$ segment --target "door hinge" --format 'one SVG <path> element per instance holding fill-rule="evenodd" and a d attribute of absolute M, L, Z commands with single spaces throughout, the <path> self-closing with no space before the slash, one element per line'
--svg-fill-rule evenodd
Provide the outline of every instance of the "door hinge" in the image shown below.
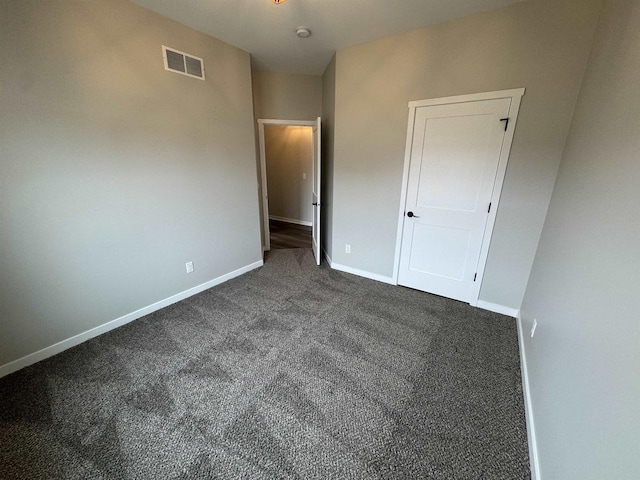
<path fill-rule="evenodd" d="M 490 213 L 492 204 L 492 202 L 490 202 L 489 205 L 488 209 L 488 213 Z"/>
<path fill-rule="evenodd" d="M 507 117 L 508 118 L 504 118 L 500 119 L 501 122 L 505 122 L 504 132 L 505 131 L 506 133 L 510 119 Z"/>
<path fill-rule="evenodd" d="M 475 282 L 477 277 L 477 273 L 475 273 L 474 276 L 474 280 L 473 281 Z"/>

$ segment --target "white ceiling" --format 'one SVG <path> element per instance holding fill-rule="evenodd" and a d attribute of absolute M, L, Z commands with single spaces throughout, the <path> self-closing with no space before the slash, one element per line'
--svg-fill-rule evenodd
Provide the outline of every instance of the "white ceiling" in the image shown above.
<path fill-rule="evenodd" d="M 515 3 L 523 0 L 289 0 L 277 6 L 270 0 L 131 0 L 135 3 L 245 50 L 251 54 L 254 67 L 260 70 L 317 75 L 321 75 L 335 51 L 372 40 Z M 297 26 L 307 26 L 312 32 L 311 38 L 301 39 L 294 34 Z"/>

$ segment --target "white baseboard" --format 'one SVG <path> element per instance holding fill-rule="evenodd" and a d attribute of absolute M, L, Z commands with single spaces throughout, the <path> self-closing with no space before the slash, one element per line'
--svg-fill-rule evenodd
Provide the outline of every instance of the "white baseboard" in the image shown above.
<path fill-rule="evenodd" d="M 289 223 L 306 226 L 312 226 L 312 222 L 282 217 L 269 215 L 269 220 L 274 220 Z"/>
<path fill-rule="evenodd" d="M 514 308 L 508 307 L 501 305 L 481 300 L 478 300 L 477 305 L 475 305 L 479 308 L 497 313 L 508 316 L 512 317 L 517 318 L 519 314 L 519 310 Z"/>
<path fill-rule="evenodd" d="M 396 285 L 392 277 L 389 277 L 377 274 L 362 270 L 339 264 L 330 262 L 331 268 L 344 272 L 370 279 L 389 284 Z"/>
<path fill-rule="evenodd" d="M 33 364 L 50 357 L 90 339 L 126 324 L 175 303 L 248 272 L 263 265 L 264 261 L 260 260 L 251 264 L 174 295 L 103 324 L 25 356 L 4 365 L 0 366 L 0 378 Z"/>
<path fill-rule="evenodd" d="M 332 268 L 332 262 L 331 258 L 328 254 L 324 248 L 323 247 L 322 252 L 330 268 L 331 266 Z"/>
<path fill-rule="evenodd" d="M 520 313 L 517 314 L 517 325 L 520 354 L 521 374 L 522 379 L 525 408 L 525 414 L 529 451 L 531 474 L 531 480 L 541 480 L 536 436 L 532 403 L 531 398 L 527 364 L 526 355 L 524 344 L 524 333 Z"/>

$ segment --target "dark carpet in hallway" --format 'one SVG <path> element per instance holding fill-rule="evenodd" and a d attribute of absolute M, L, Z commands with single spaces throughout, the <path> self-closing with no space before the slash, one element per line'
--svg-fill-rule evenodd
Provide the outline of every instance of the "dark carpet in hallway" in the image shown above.
<path fill-rule="evenodd" d="M 515 321 L 461 303 L 315 266 L 309 249 L 272 251 L 264 267 L 117 329 L 0 380 L 0 477 L 4 479 L 82 478 L 101 479 L 260 479 L 283 478 L 314 479 L 529 479 L 527 445 Z"/>

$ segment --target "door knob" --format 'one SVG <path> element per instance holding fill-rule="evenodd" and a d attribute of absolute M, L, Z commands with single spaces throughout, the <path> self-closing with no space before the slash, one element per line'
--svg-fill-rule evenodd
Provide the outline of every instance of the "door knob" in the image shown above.
<path fill-rule="evenodd" d="M 316 202 L 312 203 L 313 206 L 317 206 L 320 205 Z"/>
<path fill-rule="evenodd" d="M 416 215 L 415 216 L 413 212 L 409 211 L 406 215 L 410 218 L 414 217 L 416 218 L 420 218 L 420 217 Z"/>

